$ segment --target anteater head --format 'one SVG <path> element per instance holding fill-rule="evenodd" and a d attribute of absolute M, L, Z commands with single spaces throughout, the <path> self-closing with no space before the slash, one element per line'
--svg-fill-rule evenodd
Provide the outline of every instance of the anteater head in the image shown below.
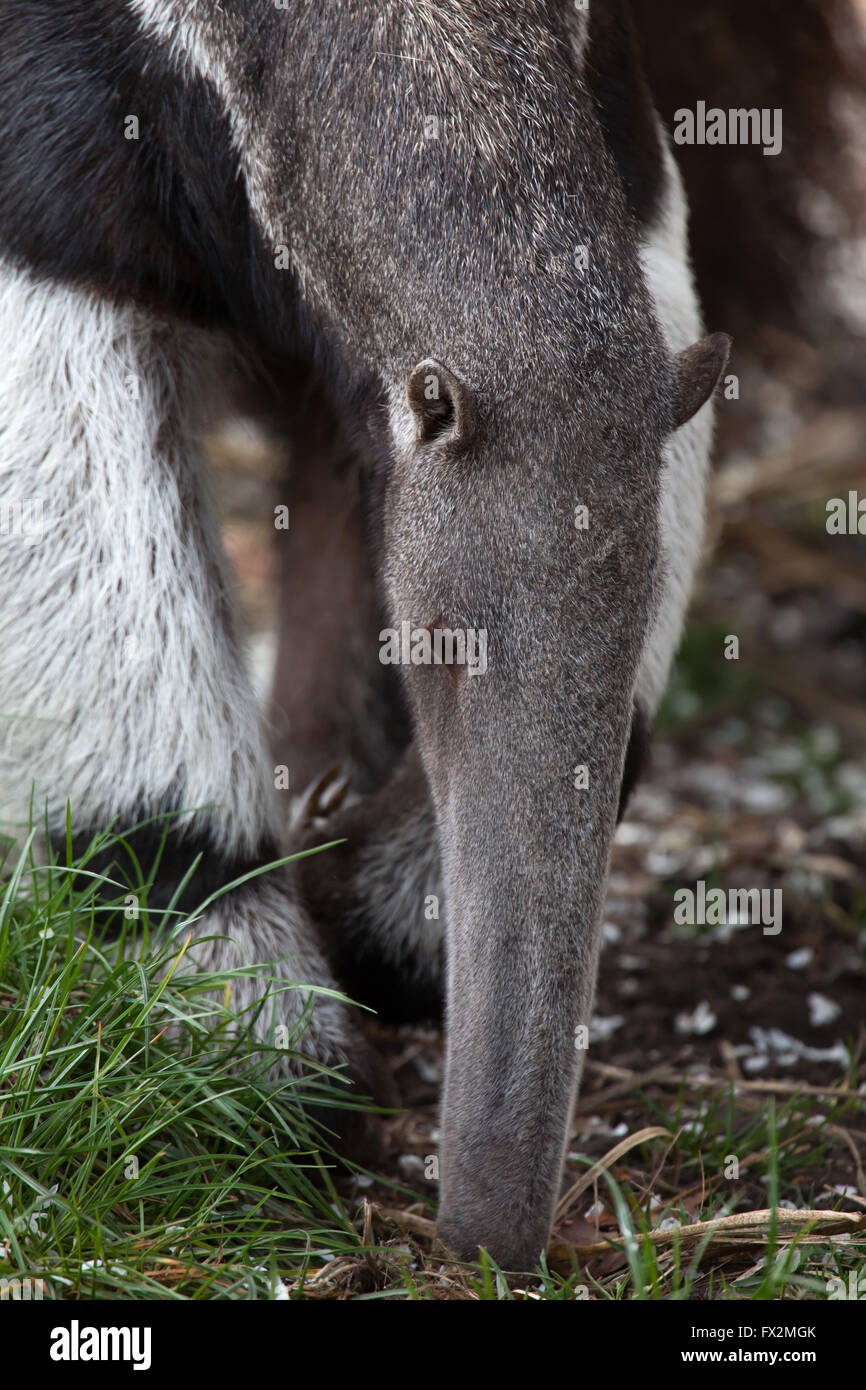
<path fill-rule="evenodd" d="M 629 393 L 627 363 L 596 359 L 590 389 L 559 371 L 552 391 L 541 376 L 503 375 L 498 393 L 476 387 L 460 361 L 423 358 L 409 371 L 391 410 L 393 460 L 386 503 L 385 572 L 393 619 L 417 634 L 451 633 L 451 648 L 420 644 L 421 659 L 404 665 L 406 686 L 437 814 L 448 920 L 447 1065 L 443 1099 L 440 1231 L 465 1258 L 482 1245 L 508 1268 L 533 1266 L 549 1234 L 586 1028 L 590 1021 L 603 894 L 631 727 L 637 675 L 658 602 L 660 480 L 664 441 L 708 401 L 727 358 L 728 340 L 716 333 L 667 361 L 650 335 L 639 399 Z M 454 634 L 462 634 L 465 665 L 455 662 Z"/>

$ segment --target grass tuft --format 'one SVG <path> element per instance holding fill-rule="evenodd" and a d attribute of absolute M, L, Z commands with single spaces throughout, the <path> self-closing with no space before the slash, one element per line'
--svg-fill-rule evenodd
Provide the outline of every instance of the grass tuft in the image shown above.
<path fill-rule="evenodd" d="M 152 929 L 147 910 L 147 883 L 136 884 L 136 920 L 129 920 L 130 886 L 86 871 L 87 862 L 112 839 L 103 835 L 76 862 L 40 864 L 33 859 L 33 835 L 5 871 L 0 916 L 0 1280 L 27 1279 L 47 1297 L 202 1298 L 272 1298 L 286 1295 L 284 1281 L 301 1288 L 309 1265 L 358 1251 L 359 1237 L 333 1178 L 334 1157 L 327 1130 L 310 1119 L 306 1108 L 344 1105 L 345 1088 L 338 1073 L 303 1057 L 300 1029 L 286 1050 L 250 1044 L 250 1013 L 239 1028 L 229 1006 L 234 981 L 248 970 L 195 974 L 178 968 L 196 923 L 181 918 L 164 935 Z M 275 1063 L 303 1062 L 306 1075 L 273 1080 Z M 142 937 L 133 957 L 127 948 L 134 929 Z M 255 1009 L 272 1009 L 272 992 Z"/>

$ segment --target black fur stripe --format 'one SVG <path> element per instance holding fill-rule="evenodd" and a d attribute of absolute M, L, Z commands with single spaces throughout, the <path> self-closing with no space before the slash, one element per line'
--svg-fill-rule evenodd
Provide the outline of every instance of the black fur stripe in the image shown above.
<path fill-rule="evenodd" d="M 647 763 L 649 754 L 651 731 L 650 723 L 642 707 L 636 701 L 633 708 L 632 725 L 625 759 L 618 812 L 617 821 L 622 821 L 629 798 Z"/>
<path fill-rule="evenodd" d="M 587 82 L 594 94 L 598 115 L 610 150 L 617 164 L 628 202 L 638 223 L 645 227 L 652 224 L 660 206 L 664 184 L 662 152 L 653 99 L 642 66 L 632 19 L 626 0 L 592 0 L 590 7 L 590 28 L 585 64 Z"/>
<path fill-rule="evenodd" d="M 84 859 L 96 835 L 78 831 L 72 837 L 72 861 L 85 871 L 73 875 L 73 890 L 83 893 L 93 881 L 92 875 L 104 876 L 112 881 L 99 887 L 95 898 L 99 906 L 123 901 L 125 891 L 138 896 L 145 887 L 147 909 L 164 912 L 200 854 L 201 859 L 173 906 L 173 912 L 186 913 L 193 910 L 214 892 L 256 868 L 280 858 L 276 845 L 264 839 L 255 855 L 230 854 L 216 847 L 207 835 L 184 831 L 173 816 L 161 816 L 142 824 L 135 820 L 129 822 L 135 827 L 125 834 L 119 827 L 107 846 Z M 50 836 L 55 857 L 61 863 L 67 862 L 67 842 L 64 834 L 57 832 Z"/>
<path fill-rule="evenodd" d="M 145 35 L 122 0 L 0 0 L 0 250 L 35 272 L 215 325 L 229 320 L 240 328 L 260 326 L 267 260 L 251 214 L 226 113 L 216 93 L 202 78 L 179 75 L 157 43 Z M 130 116 L 138 120 L 138 139 L 126 138 Z M 266 322 L 280 337 L 288 325 Z"/>

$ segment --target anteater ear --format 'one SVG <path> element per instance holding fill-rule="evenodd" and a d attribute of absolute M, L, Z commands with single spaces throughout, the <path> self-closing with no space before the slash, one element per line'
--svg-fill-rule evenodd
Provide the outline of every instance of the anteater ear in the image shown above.
<path fill-rule="evenodd" d="M 470 443 L 475 431 L 475 417 L 474 404 L 470 391 L 449 369 L 435 359 L 430 358 L 420 361 L 412 371 L 407 384 L 407 397 L 415 419 L 417 442 L 446 442 L 453 446 L 464 447 Z"/>
<path fill-rule="evenodd" d="M 677 354 L 674 360 L 674 429 L 678 428 L 692 418 L 711 396 L 728 361 L 732 340 L 726 333 L 715 333 L 707 336 Z"/>

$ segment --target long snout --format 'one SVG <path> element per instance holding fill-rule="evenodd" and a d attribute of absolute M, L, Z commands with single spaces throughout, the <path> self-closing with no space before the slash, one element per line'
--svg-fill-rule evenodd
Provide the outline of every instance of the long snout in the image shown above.
<path fill-rule="evenodd" d="M 576 710 L 555 697 L 555 682 L 523 698 L 514 686 L 502 700 L 491 668 L 485 695 L 474 690 L 482 733 L 465 741 L 449 771 L 447 791 L 440 805 L 440 833 L 448 914 L 447 1067 L 442 1105 L 439 1230 L 446 1242 L 465 1258 L 474 1258 L 480 1245 L 507 1269 L 532 1269 L 546 1246 L 559 1186 L 564 1148 L 591 1013 L 604 889 L 630 723 L 630 685 L 595 691 Z"/>
<path fill-rule="evenodd" d="M 629 466 L 590 467 L 587 439 L 549 441 L 543 420 L 533 450 L 495 451 L 471 464 L 461 456 L 400 455 L 390 486 L 386 534 L 388 593 L 394 620 L 413 619 L 467 633 L 486 633 L 484 669 L 474 673 L 423 662 L 404 665 L 405 687 L 436 815 L 447 923 L 446 1068 L 441 1111 L 439 1231 L 448 1244 L 468 1260 L 483 1246 L 504 1268 L 533 1269 L 550 1235 L 572 1108 L 591 1017 L 603 901 L 639 673 L 656 604 L 659 548 L 658 470 L 636 436 L 617 442 L 631 453 Z"/>

